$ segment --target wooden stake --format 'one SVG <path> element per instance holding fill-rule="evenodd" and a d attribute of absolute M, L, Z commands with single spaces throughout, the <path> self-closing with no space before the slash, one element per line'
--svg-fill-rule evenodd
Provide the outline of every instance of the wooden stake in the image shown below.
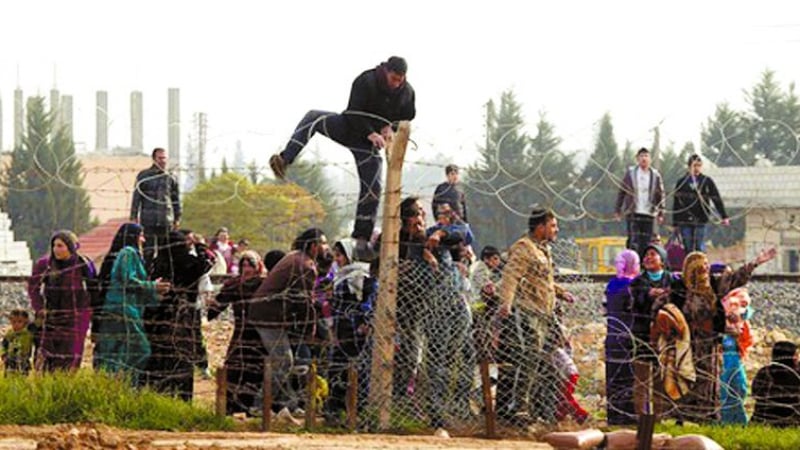
<path fill-rule="evenodd" d="M 217 369 L 216 374 L 216 415 L 223 418 L 227 412 L 227 366 L 223 365 Z"/>
<path fill-rule="evenodd" d="M 358 413 L 357 408 L 358 386 L 359 381 L 358 378 L 358 373 L 354 362 L 351 361 L 348 366 L 348 384 L 346 402 L 347 422 L 347 426 L 350 431 L 355 431 L 357 424 L 357 415 Z"/>
<path fill-rule="evenodd" d="M 394 342 L 396 331 L 396 304 L 399 255 L 399 235 L 400 225 L 399 208 L 401 200 L 401 189 L 402 167 L 410 132 L 410 123 L 402 120 L 393 139 L 387 143 L 387 171 L 380 252 L 380 266 L 379 287 L 375 313 L 373 356 L 372 354 L 369 399 L 371 412 L 377 415 L 377 426 L 379 430 L 389 429 L 390 421 L 394 348 Z"/>
<path fill-rule="evenodd" d="M 488 360 L 482 360 L 480 363 L 480 371 L 484 404 L 486 427 L 486 433 L 488 438 L 496 438 L 496 417 L 491 389 L 491 381 Z"/>
<path fill-rule="evenodd" d="M 273 398 L 272 397 L 272 370 L 269 358 L 264 358 L 263 385 L 262 410 L 262 431 L 266 432 L 270 430 Z"/>

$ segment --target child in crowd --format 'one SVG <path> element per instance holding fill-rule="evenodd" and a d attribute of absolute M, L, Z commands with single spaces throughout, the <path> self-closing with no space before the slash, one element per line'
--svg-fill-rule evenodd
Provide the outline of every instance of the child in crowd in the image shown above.
<path fill-rule="evenodd" d="M 5 367 L 6 373 L 14 373 L 27 374 L 31 368 L 31 358 L 33 351 L 34 336 L 29 323 L 29 316 L 27 311 L 23 309 L 13 309 L 9 315 L 9 319 L 11 328 L 5 335 L 2 342 L 2 357 Z"/>
<path fill-rule="evenodd" d="M 557 324 L 558 332 L 554 343 L 555 349 L 553 353 L 553 364 L 558 370 L 559 384 L 561 387 L 557 404 L 556 418 L 559 422 L 563 420 L 568 416 L 572 416 L 575 421 L 579 424 L 583 424 L 588 418 L 589 414 L 578 402 L 574 395 L 579 377 L 579 373 L 572 357 L 572 348 L 570 343 L 566 336 L 566 332 L 561 324 Z"/>
<path fill-rule="evenodd" d="M 722 408 L 721 415 L 722 423 L 747 425 L 747 416 L 745 411 L 744 402 L 747 395 L 747 384 L 746 373 L 743 361 L 753 341 L 749 328 L 748 321 L 752 314 L 750 299 L 747 288 L 741 287 L 731 291 L 721 300 L 726 316 L 726 324 L 722 342 L 723 352 L 723 370 L 721 374 L 721 400 Z"/>

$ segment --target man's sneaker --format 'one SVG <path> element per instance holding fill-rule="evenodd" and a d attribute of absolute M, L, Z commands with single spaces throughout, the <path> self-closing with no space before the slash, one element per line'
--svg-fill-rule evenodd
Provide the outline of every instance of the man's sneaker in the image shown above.
<path fill-rule="evenodd" d="M 283 158 L 280 154 L 275 154 L 270 157 L 269 162 L 271 168 L 275 177 L 280 180 L 284 180 L 286 173 L 286 163 Z"/>
<path fill-rule="evenodd" d="M 356 244 L 353 250 L 353 260 L 361 262 L 371 262 L 377 257 L 376 253 L 370 244 L 370 242 L 365 239 L 361 238 L 356 238 Z"/>

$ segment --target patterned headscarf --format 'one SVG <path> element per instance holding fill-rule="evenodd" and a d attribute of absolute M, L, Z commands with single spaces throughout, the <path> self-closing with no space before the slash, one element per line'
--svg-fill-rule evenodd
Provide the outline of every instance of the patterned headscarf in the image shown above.
<path fill-rule="evenodd" d="M 255 268 L 256 276 L 262 276 L 266 274 L 266 269 L 262 260 L 259 254 L 252 250 L 248 250 L 241 253 L 239 261 L 240 273 L 243 273 L 242 267 L 244 266 L 244 261 L 247 261 L 251 266 Z"/>
<path fill-rule="evenodd" d="M 682 272 L 684 284 L 690 292 L 708 293 L 713 293 L 710 281 L 710 275 L 707 258 L 705 254 L 701 252 L 692 252 L 685 258 Z"/>
<path fill-rule="evenodd" d="M 617 277 L 622 278 L 632 279 L 638 276 L 640 272 L 640 259 L 638 255 L 634 250 L 626 249 L 618 254 L 615 259 L 615 264 Z"/>
<path fill-rule="evenodd" d="M 716 297 L 711 285 L 710 272 L 706 255 L 704 253 L 695 251 L 686 256 L 683 267 L 683 281 L 688 293 L 692 293 L 700 296 L 706 299 L 712 311 L 716 311 Z"/>

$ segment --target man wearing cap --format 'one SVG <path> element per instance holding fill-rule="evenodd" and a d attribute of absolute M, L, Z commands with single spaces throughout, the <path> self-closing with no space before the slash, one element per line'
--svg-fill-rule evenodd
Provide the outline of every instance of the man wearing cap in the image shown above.
<path fill-rule="evenodd" d="M 327 111 L 311 110 L 301 120 L 283 151 L 270 157 L 270 166 L 277 179 L 285 179 L 287 166 L 291 165 L 313 135 L 319 133 L 348 148 L 354 156 L 359 177 L 360 189 L 353 232 L 351 236 L 357 240 L 353 257 L 357 260 L 368 260 L 375 256 L 368 244 L 375 224 L 381 189 L 381 172 L 382 160 L 379 150 L 385 147 L 387 141 L 393 134 L 393 127 L 401 120 L 412 120 L 415 116 L 415 92 L 406 79 L 407 64 L 404 58 L 393 56 L 376 67 L 365 71 L 356 78 L 352 86 L 347 110 L 339 114 Z"/>
<path fill-rule="evenodd" d="M 438 206 L 442 204 L 449 204 L 451 208 L 463 222 L 468 222 L 465 195 L 459 182 L 460 180 L 459 167 L 454 164 L 448 164 L 445 169 L 446 177 L 446 181 L 437 186 L 433 195 L 432 204 L 432 210 L 435 217 L 436 215 Z"/>
<path fill-rule="evenodd" d="M 619 221 L 624 214 L 627 225 L 627 248 L 637 251 L 643 260 L 646 247 L 652 242 L 655 233 L 656 220 L 659 224 L 663 223 L 665 198 L 662 176 L 656 169 L 651 167 L 651 160 L 649 150 L 643 147 L 636 153 L 637 165 L 628 169 L 625 174 L 616 200 L 615 211 L 615 218 Z"/>

